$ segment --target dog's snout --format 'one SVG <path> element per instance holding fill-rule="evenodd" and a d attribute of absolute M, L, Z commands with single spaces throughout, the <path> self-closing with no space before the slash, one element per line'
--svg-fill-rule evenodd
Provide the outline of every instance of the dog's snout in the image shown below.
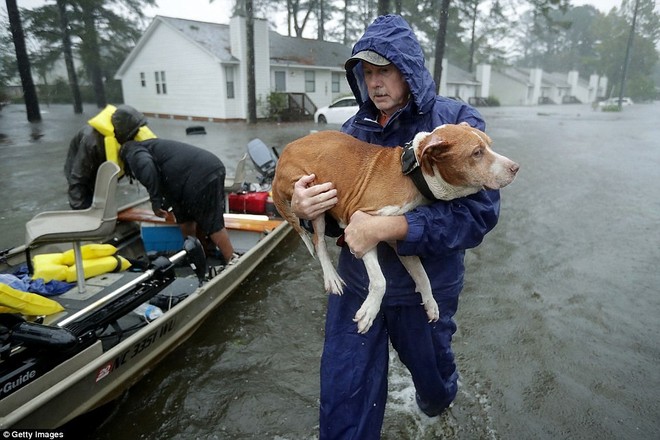
<path fill-rule="evenodd" d="M 519 170 L 520 167 L 518 163 L 515 162 L 514 161 L 510 167 L 510 169 L 511 173 L 515 175 Z"/>

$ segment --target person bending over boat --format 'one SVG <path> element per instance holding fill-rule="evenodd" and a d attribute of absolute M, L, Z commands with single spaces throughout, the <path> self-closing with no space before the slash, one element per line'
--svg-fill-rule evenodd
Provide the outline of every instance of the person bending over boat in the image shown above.
<path fill-rule="evenodd" d="M 224 226 L 224 191 L 225 167 L 221 160 L 209 151 L 181 142 L 157 138 L 143 141 L 129 141 L 123 144 L 120 150 L 120 156 L 123 161 L 126 175 L 139 181 L 148 190 L 153 212 L 160 217 L 165 217 L 170 207 L 184 235 L 196 236 L 197 227 L 204 232 L 219 250 L 228 265 L 236 256 L 227 231 Z"/>
<path fill-rule="evenodd" d="M 68 185 L 68 197 L 71 208 L 75 210 L 89 208 L 92 203 L 95 181 L 98 168 L 104 161 L 109 160 L 123 166 L 118 159 L 119 147 L 122 143 L 132 139 L 143 140 L 156 137 L 146 126 L 147 122 L 143 114 L 129 105 L 108 106 L 81 128 L 71 140 L 64 167 L 64 172 Z"/>

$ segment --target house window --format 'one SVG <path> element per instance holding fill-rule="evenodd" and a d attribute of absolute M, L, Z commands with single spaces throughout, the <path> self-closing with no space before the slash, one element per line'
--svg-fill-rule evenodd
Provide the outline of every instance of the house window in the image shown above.
<path fill-rule="evenodd" d="M 315 92 L 315 72 L 313 71 L 305 71 L 305 91 L 308 92 Z"/>
<path fill-rule="evenodd" d="M 234 66 L 226 66 L 225 69 L 226 83 L 226 87 L 227 99 L 235 99 L 235 93 L 234 70 Z"/>
<path fill-rule="evenodd" d="M 284 71 L 276 71 L 274 72 L 275 78 L 275 92 L 285 92 L 286 90 L 286 76 Z"/>
<path fill-rule="evenodd" d="M 142 87 L 146 87 L 146 77 L 144 72 L 140 72 L 140 79 L 141 85 Z"/>
<path fill-rule="evenodd" d="M 165 72 L 163 71 L 157 71 L 155 72 L 155 76 L 156 90 L 157 94 L 167 94 L 167 88 L 166 83 Z"/>
<path fill-rule="evenodd" d="M 340 77 L 339 73 L 335 72 L 334 71 L 331 75 L 331 81 L 332 93 L 339 93 L 340 91 Z"/>

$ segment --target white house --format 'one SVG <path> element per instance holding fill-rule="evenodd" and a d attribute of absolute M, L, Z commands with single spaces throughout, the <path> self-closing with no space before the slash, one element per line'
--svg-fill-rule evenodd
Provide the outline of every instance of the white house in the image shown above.
<path fill-rule="evenodd" d="M 527 69 L 523 68 L 508 67 L 491 69 L 490 78 L 490 94 L 498 99 L 501 105 L 534 105 L 546 103 L 569 103 L 577 100 L 584 103 L 594 102 L 600 97 L 604 96 L 607 84 L 607 78 L 592 74 L 588 82 L 580 79 L 578 71 L 571 71 L 567 73 L 555 73 L 545 72 L 539 68 Z"/>
<path fill-rule="evenodd" d="M 228 25 L 157 16 L 152 22 L 119 69 L 115 77 L 121 81 L 125 101 L 150 116 L 213 121 L 242 120 L 247 118 L 247 52 L 244 17 L 233 17 Z M 351 48 L 337 43 L 283 36 L 268 29 L 267 20 L 254 20 L 256 92 L 259 116 L 263 116 L 268 96 L 272 92 L 299 94 L 314 104 L 311 112 L 337 98 L 351 93 L 342 66 L 351 53 Z"/>
<path fill-rule="evenodd" d="M 157 16 L 124 61 L 115 77 L 121 80 L 124 100 L 149 116 L 207 121 L 247 120 L 247 66 L 246 23 L 243 17 L 233 17 L 228 25 Z M 350 57 L 351 48 L 338 43 L 284 36 L 269 30 L 267 20 L 256 19 L 254 24 L 256 91 L 258 117 L 266 116 L 268 97 L 273 92 L 286 93 L 293 105 L 304 108 L 307 115 L 313 114 L 317 107 L 327 105 L 337 98 L 351 93 L 345 77 L 344 62 Z M 438 93 L 468 102 L 475 98 L 496 97 L 502 105 L 536 105 L 541 103 L 592 102 L 603 95 L 608 79 L 592 75 L 588 82 L 580 79 L 577 70 L 565 74 L 544 72 L 540 69 L 494 68 L 489 65 L 478 65 L 474 73 L 469 73 L 443 60 L 443 73 Z M 432 70 L 433 60 L 428 63 Z"/>

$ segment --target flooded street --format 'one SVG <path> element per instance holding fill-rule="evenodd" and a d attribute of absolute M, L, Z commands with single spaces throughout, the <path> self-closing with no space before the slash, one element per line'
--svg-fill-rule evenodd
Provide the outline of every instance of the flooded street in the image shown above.
<path fill-rule="evenodd" d="M 660 196 L 657 191 L 660 174 L 660 104 L 626 106 L 621 114 L 593 111 L 589 105 L 481 108 L 495 149 L 522 165 L 516 181 L 503 190 L 500 223 L 479 248 L 467 252 L 466 282 L 458 312 L 454 349 L 461 378 L 458 396 L 449 411 L 438 418 L 430 419 L 417 410 L 410 376 L 391 352 L 390 389 L 382 437 L 387 440 L 474 439 L 660 439 L 660 386 L 660 269 Z M 76 438 L 103 439 L 318 439 L 319 362 L 322 348 L 325 305 L 321 269 L 293 233 L 242 287 L 207 320 L 193 337 L 102 413 L 76 423 Z M 24 239 L 24 222 L 40 211 L 68 208 L 62 168 L 70 137 L 97 111 L 89 104 L 84 115 L 74 115 L 69 106 L 45 106 L 42 123 L 28 124 L 23 106 L 11 105 L 0 111 L 0 189 L 5 196 L 0 206 L 0 250 L 21 244 Z M 206 123 L 152 119 L 148 123 L 157 136 L 188 142 L 217 153 L 231 174 L 248 141 L 257 137 L 272 146 L 281 146 L 318 128 L 310 123 L 280 124 Z M 120 186 L 121 203 L 147 194 L 124 181 Z M 208 135 L 186 136 L 185 127 L 204 124 Z"/>

